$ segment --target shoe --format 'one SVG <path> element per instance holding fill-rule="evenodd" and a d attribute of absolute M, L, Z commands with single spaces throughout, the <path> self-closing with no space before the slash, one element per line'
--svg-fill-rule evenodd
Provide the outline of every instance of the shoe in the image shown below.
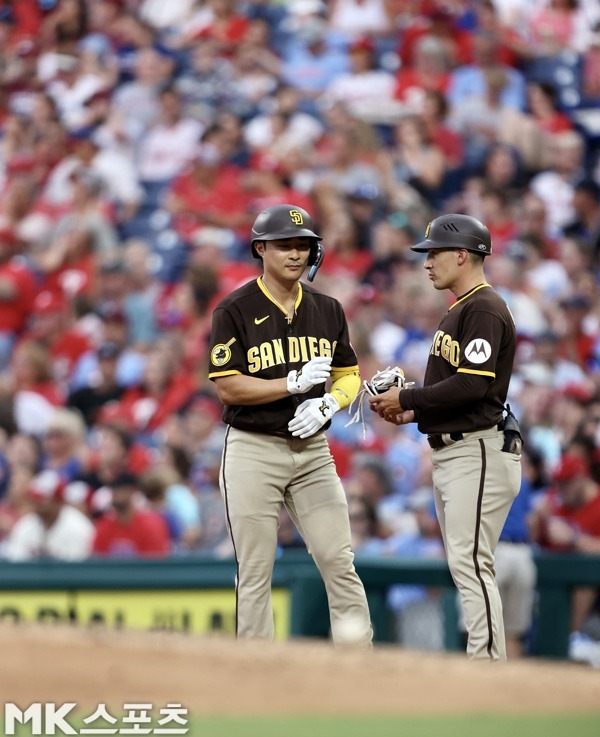
<path fill-rule="evenodd" d="M 571 633 L 569 640 L 569 647 L 568 651 L 569 659 L 578 662 L 587 663 L 596 668 L 600 668 L 600 642 L 595 640 L 584 634 L 578 631 Z"/>

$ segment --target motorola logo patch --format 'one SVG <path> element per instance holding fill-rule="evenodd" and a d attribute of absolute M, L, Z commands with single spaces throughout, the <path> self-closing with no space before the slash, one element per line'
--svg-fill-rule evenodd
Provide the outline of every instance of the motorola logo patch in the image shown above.
<path fill-rule="evenodd" d="M 484 339 L 473 339 L 467 346 L 464 354 L 466 359 L 472 363 L 479 364 L 486 362 L 491 356 L 492 351 L 489 342 Z"/>

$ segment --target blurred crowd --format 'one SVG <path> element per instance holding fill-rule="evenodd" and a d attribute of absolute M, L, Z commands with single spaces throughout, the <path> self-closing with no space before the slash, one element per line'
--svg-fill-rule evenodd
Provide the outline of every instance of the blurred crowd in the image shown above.
<path fill-rule="evenodd" d="M 99 555 L 232 554 L 217 486 L 224 428 L 219 404 L 206 376 L 211 310 L 220 298 L 259 273 L 249 246 L 250 226 L 262 208 L 291 201 L 313 213 L 327 253 L 314 285 L 343 302 L 364 378 L 395 363 L 417 384 L 423 377 L 431 336 L 449 303 L 426 279 L 421 258 L 409 250 L 435 215 L 449 210 L 473 215 L 488 224 L 494 253 L 486 262 L 487 275 L 513 311 L 520 341 L 509 399 L 525 435 L 523 498 L 504 542 L 600 553 L 600 5 L 594 0 L 32 0 L 0 0 L 0 554 L 15 561 L 47 556 L 70 560 Z M 347 490 L 356 552 L 360 554 L 442 556 L 442 547 L 432 505 L 429 447 L 413 426 L 395 427 L 366 411 L 362 422 L 350 422 L 354 409 L 336 415 L 329 435 L 334 459 Z M 303 546 L 288 518 L 281 517 L 280 548 Z M 394 599 L 399 610 L 423 592 L 403 590 Z"/>

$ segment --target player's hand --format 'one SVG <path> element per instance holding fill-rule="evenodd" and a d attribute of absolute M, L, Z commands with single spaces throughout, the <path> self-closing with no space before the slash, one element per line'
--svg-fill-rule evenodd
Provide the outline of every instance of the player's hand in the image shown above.
<path fill-rule="evenodd" d="M 383 418 L 390 421 L 406 411 L 401 407 L 399 400 L 399 391 L 397 387 L 392 388 L 380 394 L 369 397 L 369 405 L 371 410 L 376 412 Z"/>
<path fill-rule="evenodd" d="M 383 418 L 387 421 L 398 426 L 414 422 L 415 418 L 415 414 L 413 410 L 406 410 L 396 415 L 392 414 L 384 414 Z"/>
<path fill-rule="evenodd" d="M 332 357 L 319 356 L 312 359 L 302 366 L 300 370 L 296 371 L 294 370 L 290 371 L 287 377 L 287 388 L 290 394 L 301 394 L 306 392 L 316 385 L 326 382 L 330 375 L 331 371 L 331 367 Z"/>
<path fill-rule="evenodd" d="M 288 424 L 288 429 L 292 435 L 304 439 L 310 437 L 320 430 L 323 426 L 340 408 L 336 399 L 330 394 L 325 394 L 324 397 L 308 399 L 301 403 L 297 408 L 294 417 Z"/>

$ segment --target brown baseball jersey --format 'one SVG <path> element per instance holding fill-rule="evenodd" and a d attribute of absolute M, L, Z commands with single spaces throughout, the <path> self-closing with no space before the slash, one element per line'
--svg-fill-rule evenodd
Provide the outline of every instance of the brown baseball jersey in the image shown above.
<path fill-rule="evenodd" d="M 213 314 L 209 374 L 211 380 L 224 376 L 242 374 L 263 379 L 285 378 L 291 370 L 299 370 L 304 363 L 317 356 L 332 356 L 332 370 L 358 371 L 357 357 L 350 343 L 347 323 L 341 304 L 335 299 L 319 292 L 309 285 L 300 283 L 294 316 L 290 323 L 281 307 L 270 296 L 259 277 L 231 293 L 218 304 Z M 300 395 L 294 395 L 266 404 L 225 406 L 223 414 L 224 422 L 240 430 L 274 434 L 288 434 L 287 427 L 298 405 L 309 398 L 322 396 L 325 392 L 325 384 L 321 384 Z"/>
<path fill-rule="evenodd" d="M 419 431 L 428 434 L 458 432 L 469 432 L 490 427 L 501 421 L 511 375 L 516 347 L 516 331 L 513 317 L 503 299 L 487 283 L 478 286 L 459 298 L 450 308 L 442 320 L 433 338 L 422 387 L 400 390 L 400 402 L 403 409 L 414 409 Z"/>

